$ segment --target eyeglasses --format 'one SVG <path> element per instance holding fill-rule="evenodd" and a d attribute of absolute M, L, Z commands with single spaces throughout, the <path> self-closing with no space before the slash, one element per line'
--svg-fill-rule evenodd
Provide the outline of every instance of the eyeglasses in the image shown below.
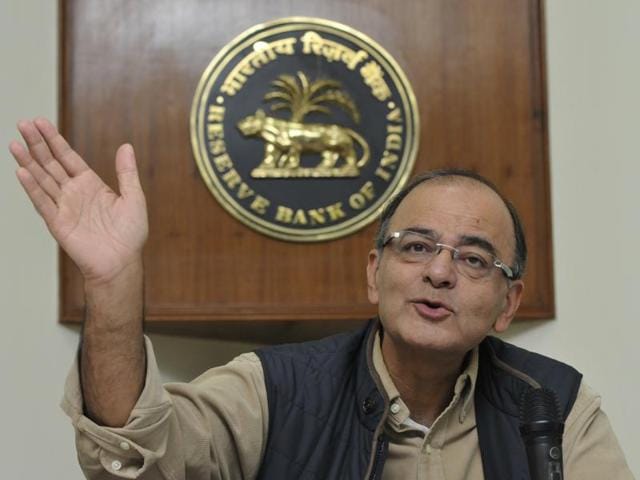
<path fill-rule="evenodd" d="M 400 230 L 390 234 L 383 243 L 383 248 L 389 246 L 400 259 L 406 262 L 428 264 L 444 249 L 450 251 L 456 270 L 461 274 L 471 279 L 479 279 L 487 277 L 495 268 L 499 268 L 508 279 L 514 279 L 513 270 L 489 252 L 475 245 L 463 246 L 457 248 L 438 242 L 425 234 L 410 230 Z"/>

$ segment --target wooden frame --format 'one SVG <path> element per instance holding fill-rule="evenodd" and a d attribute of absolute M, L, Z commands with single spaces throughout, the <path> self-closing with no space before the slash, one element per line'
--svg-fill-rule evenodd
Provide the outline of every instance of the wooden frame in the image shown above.
<path fill-rule="evenodd" d="M 154 0 L 127 1 L 61 0 L 60 126 L 70 142 L 110 185 L 115 186 L 113 156 L 118 144 L 129 141 L 135 146 L 150 210 L 151 234 L 145 253 L 147 323 L 160 327 L 211 331 L 212 322 L 227 326 L 238 321 L 333 321 L 334 328 L 376 314 L 366 300 L 365 267 L 375 228 L 375 224 L 343 239 L 313 244 L 297 244 L 268 238 L 245 227 L 222 209 L 202 182 L 193 159 L 189 136 L 189 109 L 199 77 L 215 53 L 241 31 L 264 20 L 291 15 L 319 16 L 348 24 L 377 40 L 394 56 L 412 82 L 421 112 L 420 152 L 414 171 L 451 166 L 474 169 L 490 178 L 511 198 L 523 217 L 530 250 L 530 262 L 525 280 L 527 287 L 519 318 L 552 318 L 554 310 L 543 19 L 542 0 L 406 1 L 399 6 L 380 0 L 360 0 L 348 3 L 304 0 L 291 7 L 289 2 L 214 2 Z M 82 280 L 69 258 L 60 254 L 60 321 L 78 323 L 84 314 Z"/>

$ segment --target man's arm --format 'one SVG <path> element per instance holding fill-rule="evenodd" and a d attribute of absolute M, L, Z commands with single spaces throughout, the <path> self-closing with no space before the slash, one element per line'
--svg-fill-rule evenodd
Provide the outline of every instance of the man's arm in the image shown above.
<path fill-rule="evenodd" d="M 633 480 L 634 477 L 627 464 L 623 453 L 606 414 L 600 409 L 601 401 L 600 396 L 593 391 L 589 386 L 582 382 L 574 405 L 565 423 L 565 431 L 563 439 L 564 473 L 567 479 L 578 479 L 593 480 L 606 478 L 618 480 Z"/>
<path fill-rule="evenodd" d="M 80 360 L 81 381 L 86 415 L 101 425 L 116 427 L 125 425 L 130 413 L 144 386 L 145 372 L 145 355 L 142 323 L 143 309 L 143 269 L 141 259 L 127 266 L 113 281 L 96 284 L 92 282 L 85 282 L 86 314 L 82 337 Z"/>
<path fill-rule="evenodd" d="M 142 330 L 143 273 L 141 252 L 147 237 L 148 227 L 145 198 L 140 185 L 133 148 L 125 144 L 117 150 L 115 165 L 119 187 L 119 194 L 110 189 L 69 145 L 47 119 L 19 122 L 18 127 L 27 148 L 15 141 L 11 143 L 9 149 L 19 165 L 16 174 L 27 194 L 53 236 L 78 267 L 84 278 L 87 309 L 81 351 L 81 375 L 86 413 L 97 422 L 109 426 L 123 426 L 144 385 L 145 360 Z"/>
<path fill-rule="evenodd" d="M 148 231 L 145 199 L 139 181 L 133 149 L 128 144 L 119 147 L 115 161 L 120 193 L 113 192 L 68 145 L 49 121 L 38 119 L 32 122 L 20 122 L 18 126 L 27 148 L 17 142 L 11 142 L 10 150 L 18 163 L 17 177 L 56 240 L 78 266 L 84 279 L 87 312 L 84 325 L 79 369 L 75 365 L 69 375 L 62 406 L 74 424 L 79 461 L 86 476 L 91 479 L 122 478 L 189 480 L 220 478 L 255 478 L 264 450 L 268 424 L 268 408 L 261 363 L 255 355 L 242 356 L 225 366 L 210 370 L 190 384 L 180 383 L 162 386 L 151 343 L 145 341 L 142 333 L 143 309 L 143 270 L 141 253 Z"/>

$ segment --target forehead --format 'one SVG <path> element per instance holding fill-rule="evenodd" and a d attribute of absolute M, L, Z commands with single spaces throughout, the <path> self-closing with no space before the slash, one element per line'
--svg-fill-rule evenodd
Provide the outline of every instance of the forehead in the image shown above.
<path fill-rule="evenodd" d="M 511 258 L 514 247 L 514 235 L 513 224 L 508 209 L 502 200 L 491 188 L 473 180 L 464 178 L 456 179 L 431 180 L 417 186 L 403 199 L 390 221 L 389 232 L 411 227 L 422 227 L 431 229 L 441 235 L 441 241 L 453 243 L 464 236 L 479 236 L 493 244 L 499 254 Z"/>

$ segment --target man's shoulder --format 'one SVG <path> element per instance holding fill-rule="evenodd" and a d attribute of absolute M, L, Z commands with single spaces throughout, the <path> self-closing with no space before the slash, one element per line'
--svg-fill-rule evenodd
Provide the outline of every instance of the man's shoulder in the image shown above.
<path fill-rule="evenodd" d="M 367 376 L 367 346 L 377 324 L 374 319 L 359 329 L 311 341 L 260 348 L 255 352 L 262 364 L 268 385 L 277 384 L 286 389 L 296 385 L 316 386 L 321 384 L 326 386 L 340 384 L 350 379 L 359 385 Z"/>
<path fill-rule="evenodd" d="M 554 358 L 535 352 L 523 348 L 493 336 L 487 336 L 480 345 L 480 356 L 492 363 L 505 364 L 520 371 L 530 374 L 535 377 L 553 373 L 560 370 L 580 375 L 574 367 Z"/>
<path fill-rule="evenodd" d="M 369 332 L 373 327 L 374 320 L 366 323 L 363 327 L 350 331 L 336 334 L 319 339 L 295 343 L 290 343 L 264 347 L 257 349 L 255 352 L 259 358 L 270 357 L 277 357 L 294 361 L 303 360 L 308 362 L 310 357 L 317 357 L 332 356 L 339 352 L 352 351 L 358 350 L 362 345 Z"/>
<path fill-rule="evenodd" d="M 489 335 L 480 345 L 480 358 L 478 375 L 479 381 L 479 392 L 493 404 L 503 404 L 504 409 L 516 415 L 521 396 L 524 390 L 529 387 L 550 389 L 557 393 L 565 419 L 575 400 L 582 381 L 582 374 L 573 367 L 556 359 L 522 348 Z"/>

